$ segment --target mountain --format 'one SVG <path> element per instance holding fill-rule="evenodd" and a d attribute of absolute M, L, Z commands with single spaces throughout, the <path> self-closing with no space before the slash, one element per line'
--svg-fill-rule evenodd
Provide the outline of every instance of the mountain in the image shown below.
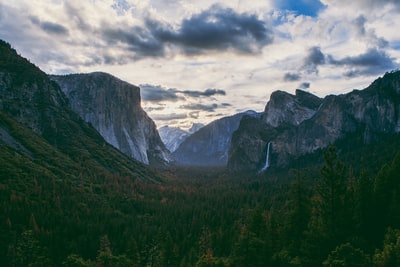
<path fill-rule="evenodd" d="M 51 75 L 51 79 L 57 83 L 68 98 L 70 107 L 85 121 L 91 124 L 104 138 L 109 143 L 127 155 L 145 164 L 157 165 L 158 164 L 164 165 L 171 161 L 170 154 L 161 140 L 155 124 L 152 120 L 141 107 L 140 88 L 123 81 L 109 74 L 98 72 L 87 74 L 74 74 L 62 76 Z"/>
<path fill-rule="evenodd" d="M 377 141 L 384 134 L 395 134 L 400 132 L 400 71 L 396 71 L 387 74 L 373 82 L 370 86 L 363 90 L 355 90 L 349 93 L 340 95 L 329 95 L 322 99 L 297 89 L 295 96 L 284 92 L 277 92 L 273 93 L 260 119 L 247 117 L 243 118 L 237 131 L 233 133 L 231 147 L 229 152 L 228 169 L 236 171 L 254 171 L 259 170 L 265 165 L 267 156 L 267 149 L 269 142 L 271 147 L 268 157 L 272 165 L 285 166 L 291 159 L 314 152 L 347 137 L 357 135 L 366 144 Z"/>
<path fill-rule="evenodd" d="M 183 142 L 192 134 L 194 133 L 204 126 L 203 124 L 199 123 L 194 123 L 191 128 L 187 131 L 184 130 L 178 127 L 170 127 L 167 125 L 163 126 L 158 129 L 161 139 L 167 148 L 170 152 L 174 152 L 180 145 Z"/>
<path fill-rule="evenodd" d="M 7 43 L 0 40 L 0 117 L 1 177 L 44 177 L 61 178 L 100 177 L 119 175 L 150 181 L 158 178 L 142 164 L 128 157 L 106 143 L 99 133 L 69 108 L 67 99 L 57 84 L 49 79 L 48 75 L 22 57 Z"/>
<path fill-rule="evenodd" d="M 228 158 L 229 145 L 230 145 L 232 133 L 238 128 L 240 121 L 244 115 L 255 117 L 259 115 L 253 111 L 248 111 L 216 120 L 205 126 L 187 138 L 178 148 L 172 155 L 178 165 L 203 166 L 225 166 L 227 162 Z"/>
<path fill-rule="evenodd" d="M 167 148 L 170 152 L 174 152 L 185 139 L 189 136 L 190 136 L 190 133 L 178 127 L 170 127 L 167 125 L 163 126 L 158 129 L 161 139 L 164 143 Z"/>

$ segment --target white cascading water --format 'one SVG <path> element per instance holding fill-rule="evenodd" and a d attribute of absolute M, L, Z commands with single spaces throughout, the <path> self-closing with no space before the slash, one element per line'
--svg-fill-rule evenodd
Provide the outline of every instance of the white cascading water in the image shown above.
<path fill-rule="evenodd" d="M 263 172 L 267 169 L 268 169 L 270 165 L 269 158 L 270 152 L 270 148 L 271 142 L 268 142 L 267 149 L 266 159 L 265 164 L 261 170 L 260 169 L 259 173 Z"/>

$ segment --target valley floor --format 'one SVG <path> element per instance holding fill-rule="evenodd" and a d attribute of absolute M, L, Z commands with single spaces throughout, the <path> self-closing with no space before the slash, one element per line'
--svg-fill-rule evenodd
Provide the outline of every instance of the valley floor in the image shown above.
<path fill-rule="evenodd" d="M 281 171 L 272 169 L 261 175 L 228 173 L 224 168 L 209 169 L 174 167 L 162 172 L 162 183 L 146 183 L 124 176 L 117 175 L 84 177 L 80 180 L 50 179 L 45 176 L 2 176 L 0 183 L 0 236 L 1 240 L 0 259 L 4 266 L 331 266 L 340 261 L 352 262 L 352 266 L 389 266 L 399 262 L 400 218 L 400 183 L 397 178 L 400 165 L 400 155 L 373 174 L 357 174 L 336 157 L 337 151 L 332 148 L 325 151 L 318 171 Z"/>

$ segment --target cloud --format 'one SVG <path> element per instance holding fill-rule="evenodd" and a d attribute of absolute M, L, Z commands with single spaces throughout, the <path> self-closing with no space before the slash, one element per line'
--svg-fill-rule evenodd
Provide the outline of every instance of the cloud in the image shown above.
<path fill-rule="evenodd" d="M 352 1 L 350 2 L 346 0 L 323 0 L 324 4 L 331 5 L 331 6 L 336 5 L 338 5 L 349 8 L 349 5 L 364 9 L 369 10 L 377 8 L 384 9 L 382 8 L 386 5 L 391 5 L 398 11 L 400 11 L 400 2 L 397 0 L 362 0 Z"/>
<path fill-rule="evenodd" d="M 152 114 L 151 116 L 153 120 L 166 121 L 173 120 L 177 120 L 186 119 L 187 117 L 187 115 L 182 113 L 172 113 L 170 114 Z"/>
<path fill-rule="evenodd" d="M 194 119 L 198 119 L 199 117 L 200 112 L 198 111 L 193 111 L 189 113 L 189 117 Z"/>
<path fill-rule="evenodd" d="M 373 48 L 368 49 L 365 53 L 360 54 L 356 56 L 348 56 L 337 60 L 334 56 L 328 54 L 324 54 L 319 47 L 313 47 L 309 49 L 307 54 L 303 60 L 303 64 L 302 68 L 309 74 L 318 74 L 318 67 L 322 65 L 340 66 L 347 69 L 344 73 L 345 76 L 352 77 L 363 75 L 376 75 L 399 67 L 394 58 L 390 57 L 383 49 Z M 296 74 L 287 75 L 288 80 L 292 75 L 296 79 Z"/>
<path fill-rule="evenodd" d="M 371 75 L 380 74 L 383 72 L 394 69 L 398 66 L 397 65 L 394 58 L 392 58 L 384 51 L 373 48 L 364 53 L 356 56 L 348 57 L 343 58 L 338 60 L 333 58 L 332 56 L 329 56 L 329 63 L 335 65 L 345 66 L 353 69 L 346 72 L 344 76 L 352 77 L 362 75 Z"/>
<path fill-rule="evenodd" d="M 142 98 L 144 101 L 155 102 L 170 101 L 175 102 L 181 100 L 185 100 L 185 97 L 190 97 L 194 98 L 199 97 L 211 97 L 217 95 L 221 95 L 226 96 L 226 91 L 219 89 L 206 89 L 205 91 L 189 90 L 180 90 L 173 88 L 167 88 L 158 85 L 156 86 L 148 84 L 144 84 L 139 86 L 141 89 Z"/>
<path fill-rule="evenodd" d="M 181 27 L 179 31 L 176 35 L 176 43 L 180 44 L 188 54 L 199 54 L 206 50 L 211 50 L 222 51 L 229 49 L 241 53 L 250 54 L 260 52 L 260 49 L 273 42 L 273 33 L 272 29 L 266 27 L 265 23 L 254 15 L 237 13 L 232 9 L 228 8 L 224 8 L 219 5 L 213 5 L 209 9 L 182 21 Z"/>
<path fill-rule="evenodd" d="M 188 96 L 194 97 L 198 97 L 203 96 L 208 97 L 216 95 L 226 95 L 226 93 L 224 90 L 218 89 L 208 89 L 204 91 L 191 91 L 187 90 L 183 91 L 179 91 Z"/>
<path fill-rule="evenodd" d="M 50 34 L 63 35 L 68 35 L 69 33 L 68 29 L 62 25 L 60 24 L 47 21 L 42 22 L 39 18 L 32 16 L 31 15 L 30 20 L 33 24 L 38 26 L 44 31 Z"/>
<path fill-rule="evenodd" d="M 371 29 L 369 30 L 366 29 L 365 26 L 367 19 L 364 15 L 359 15 L 353 22 L 354 27 L 355 25 L 356 33 L 360 38 L 365 40 L 369 45 L 374 47 L 383 48 L 388 46 L 389 42 L 383 38 L 376 35 L 375 31 Z"/>
<path fill-rule="evenodd" d="M 154 102 L 167 101 L 171 101 L 175 102 L 179 100 L 183 100 L 184 98 L 178 95 L 177 94 L 177 90 L 175 89 L 170 88 L 168 89 L 161 86 L 155 86 L 147 84 L 146 84 L 138 86 L 141 88 L 141 96 L 144 101 Z"/>
<path fill-rule="evenodd" d="M 296 73 L 292 73 L 288 72 L 287 74 L 286 72 L 283 78 L 283 79 L 285 82 L 298 81 L 301 79 L 301 75 Z"/>
<path fill-rule="evenodd" d="M 309 89 L 310 87 L 310 83 L 308 82 L 304 82 L 302 83 L 297 87 L 300 89 Z"/>
<path fill-rule="evenodd" d="M 161 57 L 165 55 L 165 47 L 161 40 L 152 34 L 148 29 L 137 26 L 132 27 L 128 30 L 120 28 L 115 29 L 109 26 L 102 30 L 103 38 L 108 44 L 113 46 L 122 44 L 123 45 L 127 45 L 127 50 L 131 52 L 126 55 L 132 59 L 140 59 L 144 57 Z"/>
<path fill-rule="evenodd" d="M 361 54 L 357 56 L 350 57 L 346 57 L 342 59 L 338 60 L 333 59 L 330 55 L 330 59 L 328 63 L 338 65 L 363 66 L 369 66 L 385 68 L 390 68 L 394 67 L 394 63 L 393 59 L 388 56 L 385 52 L 386 51 L 378 50 L 374 48 L 375 49 L 370 49 L 365 53 Z"/>
<path fill-rule="evenodd" d="M 193 103 L 195 104 L 189 104 L 180 106 L 180 108 L 184 109 L 193 110 L 197 110 L 210 112 L 214 112 L 218 105 L 214 103 L 212 104 L 207 105 L 198 103 Z"/>
<path fill-rule="evenodd" d="M 316 46 L 309 48 L 307 54 L 303 60 L 303 64 L 302 68 L 308 73 L 313 73 L 318 74 L 318 66 L 320 65 L 324 65 L 325 63 L 325 56 L 321 51 L 320 47 Z"/>
<path fill-rule="evenodd" d="M 266 26 L 265 22 L 257 18 L 257 16 L 244 13 L 240 14 L 229 8 L 224 8 L 219 5 L 213 5 L 212 7 L 181 21 L 179 27 L 173 27 L 172 25 L 147 17 L 143 26 L 127 26 L 116 28 L 112 25 L 105 25 L 101 31 L 103 39 L 110 45 L 127 45 L 129 50 L 134 54 L 131 58 L 138 59 L 145 57 L 162 57 L 167 56 L 167 51 L 171 52 L 175 48 L 187 55 L 192 55 L 201 54 L 212 51 L 220 52 L 231 51 L 242 54 L 251 54 L 260 53 L 263 47 L 273 42 L 273 31 Z"/>

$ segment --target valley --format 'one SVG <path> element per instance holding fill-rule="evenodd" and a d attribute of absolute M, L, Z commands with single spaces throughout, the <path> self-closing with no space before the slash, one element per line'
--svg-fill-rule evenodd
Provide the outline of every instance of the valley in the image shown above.
<path fill-rule="evenodd" d="M 2 266 L 135 266 L 334 266 L 338 262 L 349 262 L 350 266 L 396 266 L 400 260 L 400 183 L 399 179 L 400 157 L 400 72 L 395 70 L 379 78 L 364 90 L 355 90 L 347 94 L 318 97 L 298 89 L 294 95 L 280 91 L 273 93 L 263 113 L 248 111 L 217 120 L 194 131 L 171 153 L 162 141 L 154 123 L 142 108 L 139 89 L 106 73 L 77 74 L 62 76 L 48 75 L 20 55 L 6 42 L 0 41 L 0 241 L 0 262 Z"/>

